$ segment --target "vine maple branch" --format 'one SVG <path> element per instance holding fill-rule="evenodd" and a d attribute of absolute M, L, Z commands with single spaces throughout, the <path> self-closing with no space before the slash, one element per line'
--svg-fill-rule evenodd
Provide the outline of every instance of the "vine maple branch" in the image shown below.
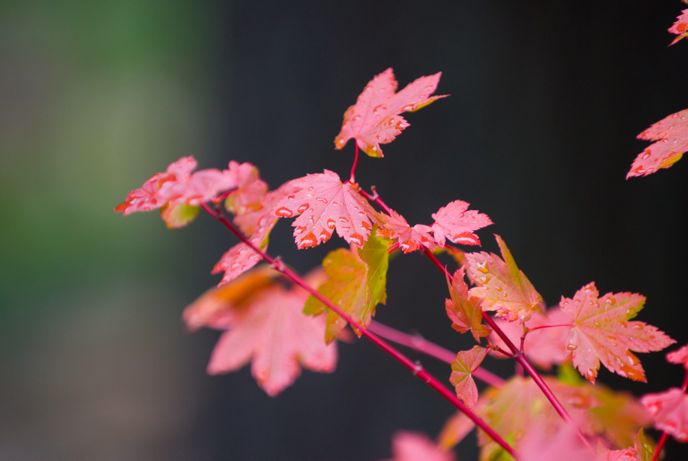
<path fill-rule="evenodd" d="M 276 270 L 292 282 L 305 290 L 346 321 L 376 346 L 389 355 L 406 368 L 415 376 L 438 393 L 468 417 L 491 438 L 513 457 L 518 459 L 515 450 L 486 422 L 460 400 L 436 378 L 427 371 L 419 364 L 414 362 L 393 346 L 370 331 L 340 308 L 312 287 L 294 271 L 283 263 L 279 258 L 274 258 L 256 246 L 222 214 L 204 203 L 200 207 L 213 218 L 222 224 L 243 243 L 249 247 Z"/>
<path fill-rule="evenodd" d="M 369 325 L 368 330 L 387 340 L 424 354 L 451 365 L 455 361 L 456 354 L 445 348 L 422 337 L 423 336 L 405 333 L 383 324 L 374 321 Z M 472 373 L 476 378 L 493 387 L 499 387 L 504 384 L 504 380 L 495 374 L 484 368 L 480 367 L 475 370 Z"/>

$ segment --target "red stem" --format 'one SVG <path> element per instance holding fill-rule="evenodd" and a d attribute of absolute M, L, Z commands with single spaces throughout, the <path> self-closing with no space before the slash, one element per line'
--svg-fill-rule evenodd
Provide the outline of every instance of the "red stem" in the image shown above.
<path fill-rule="evenodd" d="M 481 418 L 470 408 L 457 398 L 455 394 L 443 385 L 419 364 L 414 362 L 394 347 L 373 333 L 368 330 L 339 307 L 333 303 L 312 287 L 295 272 L 284 264 L 281 260 L 274 258 L 257 247 L 224 216 L 206 204 L 200 206 L 212 217 L 222 224 L 243 243 L 248 246 L 275 269 L 292 282 L 305 290 L 342 318 L 374 344 L 410 371 L 467 416 L 490 437 L 514 458 L 518 458 L 513 448 Z"/>
<path fill-rule="evenodd" d="M 445 348 L 425 339 L 418 335 L 414 335 L 405 333 L 383 324 L 374 321 L 368 326 L 368 330 L 379 336 L 392 342 L 419 352 L 451 365 L 455 361 L 456 354 Z M 493 387 L 500 387 L 504 384 L 504 380 L 500 377 L 486 369 L 479 367 L 472 373 L 476 378 Z"/>
<path fill-rule="evenodd" d="M 566 422 L 573 424 L 572 418 L 566 409 L 561 403 L 544 379 L 528 360 L 521 350 L 516 346 L 487 312 L 483 311 L 482 315 L 485 321 L 507 346 L 511 352 L 513 357 L 517 362 L 530 376 L 562 419 Z M 444 273 L 448 277 L 452 277 L 448 270 L 430 250 L 426 248 L 424 252 L 433 264 Z M 577 435 L 586 446 L 590 446 L 588 441 L 576 425 Z"/>
<path fill-rule="evenodd" d="M 356 140 L 354 140 L 355 142 L 355 154 L 353 162 L 350 173 L 350 177 L 349 181 L 352 183 L 355 183 L 355 173 L 357 166 L 359 158 L 359 148 L 358 144 Z"/>
<path fill-rule="evenodd" d="M 663 431 L 661 436 L 656 446 L 655 450 L 651 459 L 651 461 L 657 461 L 668 439 L 669 434 L 665 431 Z M 681 388 L 681 391 L 685 393 L 688 388 L 688 369 L 686 369 L 684 373 L 684 377 Z"/>

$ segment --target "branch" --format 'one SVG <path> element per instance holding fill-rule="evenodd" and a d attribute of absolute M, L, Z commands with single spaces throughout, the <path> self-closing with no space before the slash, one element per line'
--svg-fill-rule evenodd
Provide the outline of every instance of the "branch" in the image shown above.
<path fill-rule="evenodd" d="M 516 346 L 487 312 L 483 311 L 482 316 L 485 321 L 507 346 L 513 355 L 513 357 L 522 368 L 528 373 L 561 418 L 568 423 L 574 424 L 578 436 L 585 445 L 589 447 L 589 443 L 578 427 L 573 421 L 570 415 L 540 374 L 533 366 L 519 347 Z M 426 248 L 424 252 L 434 265 L 444 273 L 448 277 L 452 277 L 447 269 L 430 250 Z"/>
<path fill-rule="evenodd" d="M 368 330 L 387 340 L 419 352 L 451 365 L 455 359 L 455 354 L 449 350 L 432 342 L 427 340 L 419 335 L 414 335 L 402 332 L 386 325 L 374 321 L 369 325 Z M 494 387 L 500 387 L 504 384 L 504 380 L 495 374 L 479 366 L 472 374 L 477 378 L 487 384 Z"/>
<path fill-rule="evenodd" d="M 224 216 L 204 203 L 200 205 L 205 212 L 222 224 L 243 243 L 248 246 L 277 271 L 292 282 L 305 290 L 346 321 L 376 346 L 389 355 L 406 368 L 411 371 L 413 375 L 425 383 L 467 416 L 479 427 L 508 453 L 515 458 L 518 458 L 513 448 L 488 424 L 470 408 L 457 398 L 455 394 L 443 385 L 420 365 L 414 362 L 400 351 L 367 329 L 348 314 L 312 287 L 294 271 L 288 267 L 280 260 L 269 255 L 257 247 Z"/>

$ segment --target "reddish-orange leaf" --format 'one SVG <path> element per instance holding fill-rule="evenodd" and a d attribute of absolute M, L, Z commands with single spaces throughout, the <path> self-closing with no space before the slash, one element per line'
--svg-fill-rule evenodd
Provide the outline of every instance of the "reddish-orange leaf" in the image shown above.
<path fill-rule="evenodd" d="M 387 461 L 455 461 L 453 453 L 443 449 L 425 435 L 420 433 L 403 431 L 395 434 L 392 447 L 393 459 Z"/>
<path fill-rule="evenodd" d="M 177 205 L 185 205 L 193 207 L 212 200 L 220 193 L 236 187 L 237 183 L 236 175 L 229 170 L 207 169 L 193 172 L 197 164 L 196 160 L 192 156 L 183 157 L 169 165 L 165 172 L 157 173 L 150 178 L 139 188 L 132 190 L 123 202 L 116 207 L 115 211 L 127 215 L 131 213 L 149 211 L 163 207 L 167 207 L 164 218 L 169 227 L 178 227 L 189 222 L 192 217 L 188 209 L 177 210 Z"/>
<path fill-rule="evenodd" d="M 456 244 L 467 245 L 480 245 L 480 238 L 473 232 L 492 224 L 491 220 L 487 215 L 476 210 L 468 210 L 469 203 L 459 200 L 455 200 L 440 209 L 435 213 L 432 216 L 435 221 L 432 226 L 436 242 L 439 246 L 444 246 L 446 239 Z"/>
<path fill-rule="evenodd" d="M 675 364 L 682 365 L 688 370 L 688 345 L 684 345 L 684 346 L 677 350 L 668 353 L 666 357 L 668 362 Z"/>
<path fill-rule="evenodd" d="M 392 69 L 388 68 L 370 81 L 359 96 L 355 104 L 349 107 L 345 113 L 341 130 L 335 139 L 335 149 L 342 149 L 350 139 L 354 139 L 359 147 L 368 155 L 372 157 L 382 157 L 383 153 L 380 144 L 391 143 L 409 124 L 400 114 L 404 112 L 412 112 L 428 105 L 446 95 L 430 96 L 435 90 L 440 79 L 441 73 L 420 77 L 400 91 L 396 93 L 397 83 Z"/>
<path fill-rule="evenodd" d="M 546 314 L 535 313 L 525 323 L 526 330 L 521 322 L 495 321 L 514 344 L 519 344 L 521 338 L 527 330 L 524 346 L 525 355 L 535 364 L 542 368 L 549 369 L 553 365 L 559 365 L 568 359 L 569 351 L 566 347 L 570 327 L 566 326 L 570 318 L 558 308 L 547 309 Z M 493 333 L 490 337 L 490 341 L 503 349 L 509 350 L 499 336 Z M 499 358 L 504 357 L 501 353 L 494 355 Z M 556 326 L 549 328 L 540 328 L 544 326 Z"/>
<path fill-rule="evenodd" d="M 418 224 L 411 227 L 404 217 L 392 209 L 387 213 L 376 213 L 376 221 L 379 235 L 396 241 L 403 253 L 410 253 L 425 248 L 431 248 L 435 246 L 435 241 L 432 235 L 430 226 Z"/>
<path fill-rule="evenodd" d="M 487 349 L 475 345 L 472 349 L 458 352 L 455 360 L 451 366 L 452 372 L 450 376 L 450 380 L 456 391 L 457 396 L 469 406 L 474 406 L 478 400 L 478 392 L 476 384 L 471 374 L 480 366 L 487 354 Z"/>
<path fill-rule="evenodd" d="M 584 377 L 591 382 L 595 382 L 601 361 L 608 370 L 635 381 L 645 381 L 645 374 L 639 359 L 630 351 L 643 352 L 658 351 L 676 342 L 656 327 L 637 321 L 630 321 L 643 307 L 645 299 L 642 295 L 631 293 L 609 293 L 600 298 L 594 283 L 590 283 L 577 291 L 572 300 L 563 297 L 560 303 L 561 311 L 568 315 L 570 323 L 574 324 L 569 333 L 567 348 L 571 351 L 574 365 Z"/>
<path fill-rule="evenodd" d="M 578 437 L 575 425 L 571 422 L 560 427 L 556 432 L 552 433 L 551 428 L 538 424 L 529 426 L 526 430 L 526 434 L 520 442 L 518 448 L 520 459 L 528 461 L 550 461 L 554 460 L 577 461 L 603 461 L 602 456 L 597 456 L 590 447 L 585 445 Z"/>
<path fill-rule="evenodd" d="M 261 261 L 261 256 L 245 243 L 240 242 L 228 250 L 215 265 L 212 270 L 213 274 L 225 272 L 220 284 L 228 283 Z M 267 249 L 269 235 L 278 219 L 268 214 L 262 213 L 257 222 L 257 228 L 253 234 L 249 236 L 250 242 L 256 247 L 262 250 Z"/>
<path fill-rule="evenodd" d="M 310 174 L 287 183 L 292 189 L 274 205 L 274 216 L 285 218 L 298 217 L 293 221 L 295 242 L 300 249 L 313 247 L 329 240 L 336 229 L 338 235 L 354 246 L 361 247 L 365 244 L 372 228 L 371 218 L 377 213 L 357 191 L 358 186 L 349 182 L 342 183 L 338 175 L 326 169 L 323 173 Z"/>
<path fill-rule="evenodd" d="M 336 364 L 336 344 L 326 345 L 323 340 L 325 326 L 324 319 L 303 315 L 302 310 L 307 294 L 299 288 L 288 290 L 280 285 L 274 285 L 261 289 L 262 277 L 257 280 L 240 279 L 243 286 L 238 286 L 236 295 L 231 294 L 225 298 L 221 291 L 225 287 L 217 288 L 218 292 L 210 292 L 188 308 L 184 315 L 191 326 L 196 327 L 205 322 L 209 327 L 228 329 L 220 338 L 212 354 L 208 367 L 209 374 L 229 373 L 252 361 L 252 373 L 258 383 L 269 395 L 274 396 L 292 384 L 300 373 L 301 367 L 320 372 L 332 372 Z M 256 285 L 252 295 L 242 300 L 248 285 Z"/>
<path fill-rule="evenodd" d="M 264 265 L 242 275 L 231 283 L 218 287 L 210 289 L 185 309 L 183 315 L 183 319 L 188 329 L 194 332 L 202 327 L 206 327 L 222 329 L 229 327 L 239 311 L 247 306 L 253 296 L 262 291 L 273 283 L 277 272 L 269 266 Z"/>
<path fill-rule="evenodd" d="M 640 140 L 655 141 L 636 157 L 626 177 L 645 176 L 656 172 L 660 169 L 668 168 L 681 159 L 683 155 L 688 149 L 688 109 L 686 109 L 668 116 L 638 135 Z"/>
<path fill-rule="evenodd" d="M 654 425 L 658 429 L 666 432 L 681 442 L 688 442 L 688 396 L 681 389 L 673 388 L 661 393 L 649 394 L 642 397 L 641 402 L 647 409 L 654 418 Z"/>
<path fill-rule="evenodd" d="M 482 310 L 480 306 L 480 300 L 469 295 L 468 287 L 464 279 L 464 267 L 460 267 L 454 274 L 451 280 L 448 280 L 450 298 L 445 300 L 445 307 L 447 315 L 451 319 L 453 328 L 461 333 L 471 332 L 476 341 L 480 341 L 481 337 L 488 336 L 490 332 L 489 328 L 482 323 Z"/>
<path fill-rule="evenodd" d="M 667 30 L 676 36 L 670 45 L 673 45 L 684 38 L 688 36 L 688 9 L 684 9 L 681 13 L 677 18 L 673 25 Z"/>
<path fill-rule="evenodd" d="M 471 282 L 477 286 L 471 289 L 469 293 L 482 301 L 482 309 L 490 311 L 497 311 L 497 315 L 509 321 L 528 319 L 533 313 L 542 311 L 544 304 L 543 300 L 523 272 L 519 270 L 509 250 L 500 236 L 496 235 L 496 239 L 501 250 L 502 258 L 492 253 L 482 252 L 465 253 L 467 274 Z"/>

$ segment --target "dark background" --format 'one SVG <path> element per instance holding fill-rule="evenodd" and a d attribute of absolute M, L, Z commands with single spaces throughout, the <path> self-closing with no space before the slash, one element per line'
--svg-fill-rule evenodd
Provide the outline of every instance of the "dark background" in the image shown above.
<path fill-rule="evenodd" d="M 487 249 L 496 249 L 490 232 L 501 233 L 530 279 L 551 305 L 594 279 L 601 291 L 636 291 L 649 297 L 641 316 L 685 344 L 685 214 L 688 161 L 644 179 L 624 180 L 631 162 L 644 145 L 634 136 L 660 118 L 686 107 L 687 42 L 670 48 L 667 30 L 683 6 L 677 1 L 412 1 L 283 2 L 235 1 L 215 3 L 119 0 L 50 2 L 6 1 L 0 5 L 1 112 L 0 120 L 0 460 L 216 460 L 374 460 L 388 456 L 391 435 L 400 428 L 436 434 L 452 411 L 448 404 L 367 343 L 342 345 L 338 369 L 332 376 L 306 372 L 294 386 L 273 400 L 256 386 L 247 369 L 222 377 L 206 377 L 204 368 L 217 334 L 209 331 L 186 335 L 179 319 L 183 307 L 218 280 L 207 272 L 233 240 L 217 225 L 204 218 L 187 229 L 168 233 L 155 215 L 122 218 L 111 211 L 129 190 L 179 156 L 195 153 L 203 167 L 222 167 L 230 159 L 255 162 L 271 185 L 325 168 L 347 174 L 353 150 L 334 151 L 332 143 L 344 111 L 373 75 L 392 65 L 402 86 L 421 75 L 443 70 L 439 91 L 453 96 L 409 117 L 412 127 L 386 148 L 384 160 L 362 158 L 357 179 L 365 186 L 376 184 L 388 202 L 414 222 L 429 222 L 431 212 L 457 197 L 488 213 L 497 225 L 482 234 Z M 470 342 L 450 329 L 442 307 L 445 282 L 420 255 L 397 258 L 390 269 L 388 306 L 379 308 L 378 320 L 423 334 L 456 351 Z M 641 356 L 651 381 L 643 386 L 601 372 L 601 381 L 642 394 L 678 385 L 682 372 L 658 354 Z M 295 251 L 288 224 L 281 223 L 274 234 L 271 251 L 303 271 L 316 264 L 333 245 L 306 252 Z M 423 363 L 443 378 L 450 372 L 446 366 L 424 358 Z M 474 459 L 472 440 L 459 447 L 460 459 Z M 669 442 L 670 459 L 682 459 L 681 448 Z M 492 360 L 487 365 L 508 374 L 511 366 Z"/>

